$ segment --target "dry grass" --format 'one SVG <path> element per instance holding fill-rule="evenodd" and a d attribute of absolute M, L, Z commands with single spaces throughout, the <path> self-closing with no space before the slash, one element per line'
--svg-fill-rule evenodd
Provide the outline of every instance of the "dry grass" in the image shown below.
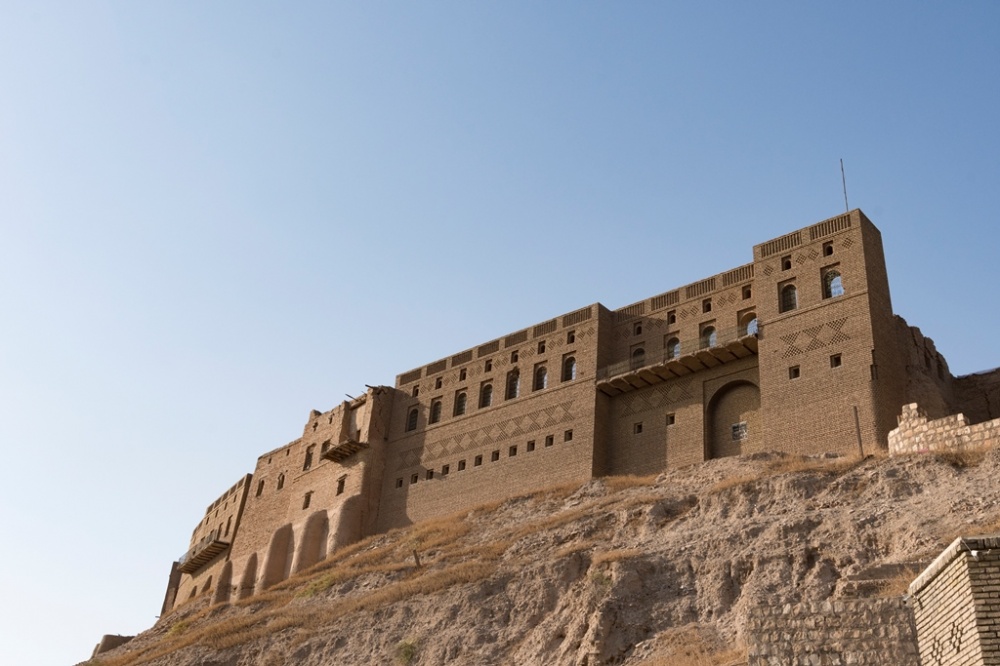
<path fill-rule="evenodd" d="M 640 476 L 632 475 L 626 475 L 622 476 L 610 476 L 603 479 L 606 488 L 611 492 L 615 492 L 638 487 L 644 487 L 655 486 L 657 475 Z"/>
<path fill-rule="evenodd" d="M 592 561 L 593 565 L 598 565 L 611 563 L 642 556 L 644 552 L 634 549 L 619 549 L 615 550 L 600 552 L 595 554 Z"/>
<path fill-rule="evenodd" d="M 859 456 L 853 456 L 837 458 L 815 458 L 800 456 L 784 456 L 777 459 L 768 461 L 762 469 L 722 479 L 709 488 L 708 493 L 718 493 L 752 484 L 767 478 L 788 474 L 799 474 L 818 473 L 839 476 L 855 468 L 865 460 Z"/>
<path fill-rule="evenodd" d="M 746 648 L 731 646 L 720 649 L 709 641 L 697 627 L 689 626 L 661 635 L 657 652 L 654 656 L 642 662 L 637 666 L 739 666 L 747 663 Z"/>
<path fill-rule="evenodd" d="M 987 453 L 987 449 L 980 447 L 975 448 L 966 448 L 943 451 L 937 451 L 932 454 L 935 459 L 941 462 L 948 464 L 957 469 L 962 469 L 975 467 L 982 463 Z"/>
<path fill-rule="evenodd" d="M 907 567 L 891 578 L 880 582 L 877 597 L 885 598 L 898 597 L 907 594 L 910 583 L 919 575 L 920 571 L 915 567 Z"/>

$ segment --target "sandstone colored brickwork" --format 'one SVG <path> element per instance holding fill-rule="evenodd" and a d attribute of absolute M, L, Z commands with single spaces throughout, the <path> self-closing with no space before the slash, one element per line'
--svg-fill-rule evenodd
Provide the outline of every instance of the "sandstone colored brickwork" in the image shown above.
<path fill-rule="evenodd" d="M 903 599 L 840 600 L 809 603 L 763 606 L 754 610 L 747 622 L 748 646 L 748 666 L 920 666 L 912 611 Z"/>
<path fill-rule="evenodd" d="M 213 541 L 214 556 L 173 570 L 163 609 L 205 593 L 217 602 L 250 596 L 321 560 L 332 550 L 371 534 L 551 486 L 606 475 L 649 475 L 713 458 L 771 450 L 805 454 L 870 452 L 883 447 L 902 405 L 919 399 L 943 414 L 963 408 L 962 399 L 976 400 L 979 412 L 1000 409 L 1000 374 L 956 382 L 932 343 L 892 312 L 880 232 L 856 209 L 753 247 L 752 262 L 613 310 L 596 303 L 493 339 L 398 375 L 394 386 L 378 386 L 325 412 L 311 411 L 299 438 L 259 456 L 253 473 L 239 483 L 239 502 L 231 489 L 211 506 L 192 534 L 191 549 Z"/>
<path fill-rule="evenodd" d="M 922 663 L 929 666 L 995 666 L 1000 664 L 1000 537 L 959 537 L 910 585 L 909 592 L 912 600 Z"/>
<path fill-rule="evenodd" d="M 972 450 L 995 446 L 1000 440 L 1000 418 L 972 425 L 961 413 L 929 421 L 926 414 L 915 402 L 903 406 L 898 427 L 889 433 L 888 441 L 890 455 L 900 455 L 918 453 Z"/>

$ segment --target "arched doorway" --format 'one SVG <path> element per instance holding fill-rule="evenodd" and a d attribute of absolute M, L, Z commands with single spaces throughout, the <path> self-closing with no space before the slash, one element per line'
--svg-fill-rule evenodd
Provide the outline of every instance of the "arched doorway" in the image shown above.
<path fill-rule="evenodd" d="M 709 406 L 706 458 L 717 458 L 738 455 L 754 448 L 753 444 L 760 438 L 759 416 L 760 398 L 758 386 L 746 381 L 731 383 L 719 390 L 711 400 Z"/>

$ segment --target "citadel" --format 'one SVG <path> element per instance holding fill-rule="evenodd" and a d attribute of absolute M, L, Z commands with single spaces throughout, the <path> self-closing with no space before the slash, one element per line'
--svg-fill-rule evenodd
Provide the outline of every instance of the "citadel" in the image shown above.
<path fill-rule="evenodd" d="M 1000 371 L 954 378 L 932 342 L 893 313 L 880 232 L 858 209 L 754 246 L 752 262 L 612 311 L 597 302 L 397 375 L 394 387 L 378 386 L 325 412 L 311 412 L 298 439 L 260 455 L 254 468 L 211 503 L 193 532 L 187 552 L 172 565 L 162 613 L 205 594 L 215 603 L 247 598 L 322 560 L 333 550 L 372 534 L 558 484 L 611 475 L 648 475 L 710 459 L 774 449 L 801 454 L 864 454 L 886 449 L 900 413 L 915 432 L 930 423 L 961 411 L 954 424 L 967 428 L 1000 416 Z"/>

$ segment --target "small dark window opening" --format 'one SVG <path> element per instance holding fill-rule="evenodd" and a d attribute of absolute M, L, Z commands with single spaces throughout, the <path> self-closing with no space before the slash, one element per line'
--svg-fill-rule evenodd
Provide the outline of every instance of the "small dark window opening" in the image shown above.
<path fill-rule="evenodd" d="M 800 366 L 791 366 L 788 370 L 789 379 L 796 379 L 800 377 Z"/>
<path fill-rule="evenodd" d="M 313 491 L 310 491 L 305 493 L 303 500 L 302 508 L 305 509 L 309 508 Z"/>
<path fill-rule="evenodd" d="M 567 332 L 567 344 L 571 344 L 575 343 L 575 330 L 571 330 Z"/>
<path fill-rule="evenodd" d="M 638 422 L 633 424 L 633 434 L 641 434 L 643 430 L 643 426 L 642 422 Z"/>
<path fill-rule="evenodd" d="M 527 442 L 526 447 L 527 452 L 531 452 L 535 450 L 535 440 L 531 440 Z"/>
<path fill-rule="evenodd" d="M 474 466 L 481 466 L 483 461 L 483 459 L 482 455 L 476 455 L 474 459 Z"/>
<path fill-rule="evenodd" d="M 841 354 L 835 354 L 830 356 L 830 368 L 839 368 L 842 364 L 842 358 Z"/>
<path fill-rule="evenodd" d="M 509 447 L 508 454 L 509 457 L 513 457 L 517 455 L 518 451 L 518 447 L 515 445 Z"/>
<path fill-rule="evenodd" d="M 752 298 L 752 287 L 749 285 L 742 287 L 742 298 L 745 300 Z"/>
<path fill-rule="evenodd" d="M 283 488 L 285 480 L 285 475 L 282 473 L 278 475 L 277 482 L 277 489 L 280 490 Z"/>
<path fill-rule="evenodd" d="M 575 357 L 569 356 L 563 360 L 563 366 L 562 381 L 571 381 L 576 379 L 576 362 Z"/>
<path fill-rule="evenodd" d="M 313 459 L 313 452 L 316 445 L 310 445 L 306 450 L 303 468 L 303 471 L 309 470 L 311 468 Z"/>
<path fill-rule="evenodd" d="M 781 288 L 780 295 L 780 312 L 786 312 L 794 310 L 797 308 L 797 292 L 794 284 L 787 284 Z"/>
<path fill-rule="evenodd" d="M 443 476 L 447 476 L 450 472 L 450 465 L 443 465 L 441 472 L 442 477 Z"/>
<path fill-rule="evenodd" d="M 494 450 L 491 454 L 491 462 L 495 462 L 499 460 L 500 458 L 500 451 L 498 450 Z"/>
<path fill-rule="evenodd" d="M 440 422 L 442 414 L 442 401 L 439 399 L 435 399 L 431 404 L 429 423 L 434 424 Z"/>
<path fill-rule="evenodd" d="M 479 407 L 483 408 L 491 406 L 492 400 L 492 385 L 489 383 L 485 383 L 480 390 L 480 396 Z"/>
<path fill-rule="evenodd" d="M 443 383 L 443 379 L 441 377 L 437 377 L 435 381 L 435 387 L 436 389 L 440 389 L 442 387 Z"/>
<path fill-rule="evenodd" d="M 262 481 L 259 481 L 256 493 L 256 496 L 259 497 L 262 495 L 264 487 L 264 480 L 260 480 Z"/>
<path fill-rule="evenodd" d="M 405 429 L 407 432 L 415 430 L 417 426 L 418 413 L 418 409 L 415 407 L 410 409 L 407 416 L 407 420 Z"/>
<path fill-rule="evenodd" d="M 413 387 L 412 392 L 412 397 L 418 397 L 419 393 L 419 387 L 418 385 Z"/>
<path fill-rule="evenodd" d="M 538 343 L 538 353 L 541 354 L 545 353 L 546 347 L 545 341 L 543 340 Z"/>
<path fill-rule="evenodd" d="M 831 256 L 834 252 L 833 242 L 827 242 L 823 244 L 823 256 Z"/>
<path fill-rule="evenodd" d="M 464 368 L 460 370 L 459 376 L 459 380 L 461 381 L 465 381 L 467 377 L 467 369 Z"/>
<path fill-rule="evenodd" d="M 434 477 L 434 470 L 432 469 L 427 469 L 425 475 L 427 480 L 432 480 Z"/>
<path fill-rule="evenodd" d="M 666 425 L 668 426 L 672 426 L 676 423 L 676 418 L 674 413 L 670 413 L 666 415 Z"/>
<path fill-rule="evenodd" d="M 676 315 L 676 311 L 672 310 L 667 313 L 667 324 L 669 325 L 676 324 L 677 319 Z"/>
<path fill-rule="evenodd" d="M 403 479 L 404 478 L 400 477 L 396 479 L 395 487 L 398 488 L 402 488 L 403 484 Z"/>
<path fill-rule="evenodd" d="M 781 258 L 781 270 L 784 271 L 792 269 L 792 261 L 791 256 L 786 256 Z"/>
<path fill-rule="evenodd" d="M 346 475 L 340 477 L 337 482 L 337 486 L 336 495 L 340 495 L 344 493 L 346 484 Z"/>
<path fill-rule="evenodd" d="M 572 440 L 573 438 L 573 431 L 574 430 L 571 429 L 564 431 L 564 441 L 568 442 Z"/>
<path fill-rule="evenodd" d="M 463 459 L 458 462 L 458 471 L 464 471 L 466 468 L 466 461 Z"/>
<path fill-rule="evenodd" d="M 419 479 L 419 475 L 415 473 L 411 475 L 410 480 L 410 485 L 415 484 L 417 483 Z"/>
<path fill-rule="evenodd" d="M 454 407 L 454 415 L 459 416 L 464 415 L 466 411 L 467 401 L 467 394 L 465 391 L 461 391 L 456 395 Z"/>
<path fill-rule="evenodd" d="M 516 352 L 516 350 L 511 353 L 510 362 L 513 363 L 517 363 L 519 359 L 519 355 L 517 350 Z"/>
<path fill-rule="evenodd" d="M 711 312 L 712 308 L 712 303 L 711 299 L 705 299 L 702 304 L 702 309 L 703 313 Z"/>
<path fill-rule="evenodd" d="M 485 361 L 484 371 L 488 372 L 492 371 L 492 361 L 493 360 L 489 359 Z"/>
<path fill-rule="evenodd" d="M 517 398 L 519 395 L 519 390 L 520 378 L 519 371 L 516 369 L 507 373 L 507 382 L 506 386 L 505 399 L 509 400 Z"/>
<path fill-rule="evenodd" d="M 533 390 L 541 390 L 547 388 L 547 368 L 543 365 L 541 365 L 535 369 L 534 382 Z"/>
<path fill-rule="evenodd" d="M 545 441 L 544 445 L 545 447 L 549 447 L 553 445 L 554 443 L 554 436 L 552 435 L 548 435 L 545 437 Z"/>
<path fill-rule="evenodd" d="M 633 325 L 633 335 L 641 335 L 642 333 L 642 322 L 638 322 Z"/>

